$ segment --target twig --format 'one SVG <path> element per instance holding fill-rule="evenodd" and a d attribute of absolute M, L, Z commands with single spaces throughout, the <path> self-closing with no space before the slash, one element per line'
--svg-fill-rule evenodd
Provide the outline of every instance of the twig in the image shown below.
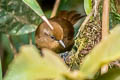
<path fill-rule="evenodd" d="M 56 1 L 54 5 L 53 12 L 52 10 L 51 18 L 55 16 L 56 16 L 57 11 L 61 0 L 56 0 Z"/>
<path fill-rule="evenodd" d="M 109 33 L 109 12 L 110 4 L 110 0 L 104 0 L 103 7 L 102 20 L 102 40 L 106 39 Z M 108 70 L 108 65 L 106 65 L 102 67 L 101 70 L 101 74 L 103 74 L 107 72 Z"/>
<path fill-rule="evenodd" d="M 12 49 L 14 56 L 15 57 L 17 53 L 17 51 L 13 44 L 13 42 L 10 35 L 7 34 L 7 36 L 10 42 L 10 48 Z"/>
<path fill-rule="evenodd" d="M 95 2 L 95 6 L 94 4 L 95 8 L 94 17 L 98 16 L 97 15 L 98 9 L 98 5 L 97 7 L 98 2 L 97 1 L 99 0 L 94 0 Z"/>

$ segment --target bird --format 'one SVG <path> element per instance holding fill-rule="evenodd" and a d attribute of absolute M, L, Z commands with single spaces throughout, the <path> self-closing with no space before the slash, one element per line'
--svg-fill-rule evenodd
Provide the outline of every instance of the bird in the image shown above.
<path fill-rule="evenodd" d="M 53 29 L 52 31 L 49 27 L 44 21 L 40 24 L 39 25 L 36 30 L 35 33 L 35 41 L 36 45 L 39 49 L 43 48 L 47 48 L 57 53 L 61 53 L 66 51 L 70 51 L 72 47 L 74 44 L 74 29 L 73 25 L 81 18 L 84 17 L 80 15 L 82 14 L 79 14 L 75 11 L 62 11 L 58 13 L 58 15 L 52 18 L 48 19 L 51 24 L 52 24 L 53 28 Z"/>

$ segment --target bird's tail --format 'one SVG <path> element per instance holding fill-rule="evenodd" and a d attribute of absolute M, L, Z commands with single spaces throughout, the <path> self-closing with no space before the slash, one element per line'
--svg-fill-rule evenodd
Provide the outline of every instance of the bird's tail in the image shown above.
<path fill-rule="evenodd" d="M 62 11 L 58 13 L 58 16 L 69 21 L 70 22 L 74 25 L 78 20 L 86 16 L 87 15 L 82 16 L 82 15 L 75 11 Z"/>

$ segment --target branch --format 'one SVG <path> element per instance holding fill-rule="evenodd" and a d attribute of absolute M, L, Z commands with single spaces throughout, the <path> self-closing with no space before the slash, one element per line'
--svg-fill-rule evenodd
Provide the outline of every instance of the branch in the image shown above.
<path fill-rule="evenodd" d="M 52 10 L 51 18 L 55 16 L 56 16 L 57 11 L 61 0 L 56 0 L 56 1 L 54 5 L 53 12 Z"/>

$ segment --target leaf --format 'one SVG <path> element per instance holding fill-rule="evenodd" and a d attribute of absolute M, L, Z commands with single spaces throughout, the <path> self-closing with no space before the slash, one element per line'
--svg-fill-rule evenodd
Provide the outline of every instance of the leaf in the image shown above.
<path fill-rule="evenodd" d="M 33 25 L 27 25 L 27 24 L 23 26 L 16 34 L 17 35 L 27 34 L 32 32 L 36 31 L 37 26 Z"/>
<path fill-rule="evenodd" d="M 44 14 L 41 8 L 37 2 L 36 0 L 23 0 L 26 4 L 36 12 L 39 16 L 43 16 Z"/>
<path fill-rule="evenodd" d="M 84 8 L 87 15 L 91 13 L 92 9 L 92 0 L 84 0 Z"/>
<path fill-rule="evenodd" d="M 46 48 L 44 48 L 42 49 L 42 52 L 44 54 L 44 59 L 45 59 L 51 62 L 51 64 L 54 64 L 57 68 L 61 69 L 63 72 L 67 70 L 67 68 L 65 64 L 63 64 L 64 61 L 60 59 L 59 57 L 56 55 L 56 53 Z M 62 69 L 61 68 L 62 68 Z"/>
<path fill-rule="evenodd" d="M 16 57 L 10 65 L 6 75 L 5 76 L 4 80 L 36 80 L 51 79 L 55 79 L 61 77 L 63 73 L 67 72 L 67 68 L 63 62 L 59 60 L 60 59 L 56 57 L 53 52 L 45 49 L 42 51 L 45 52 L 46 55 L 43 57 L 41 57 L 38 51 L 37 49 L 36 51 L 36 48 L 32 46 L 23 46 L 20 50 L 19 54 Z M 53 59 L 52 60 L 51 62 L 51 58 L 48 58 L 48 56 L 51 56 Z M 52 63 L 52 62 L 53 61 L 55 62 Z M 48 53 L 49 51 L 49 55 Z M 57 63 L 58 62 L 60 63 Z"/>
<path fill-rule="evenodd" d="M 105 74 L 101 76 L 100 76 L 95 80 L 120 80 L 120 69 L 113 69 L 111 70 Z"/>
<path fill-rule="evenodd" d="M 35 25 L 30 24 L 32 25 L 29 24 L 24 24 L 26 25 L 21 26 L 23 25 L 19 25 L 15 27 L 15 28 L 11 30 L 9 34 L 12 35 L 22 35 L 31 33 L 35 31 L 36 31 L 37 26 Z M 20 29 L 18 28 L 21 27 Z"/>
<path fill-rule="evenodd" d="M 102 66 L 111 62 L 111 61 L 118 60 L 116 59 L 120 58 L 120 25 L 118 25 L 118 26 L 114 28 L 111 32 L 111 33 L 106 40 L 101 41 L 91 52 L 92 53 L 88 54 L 84 60 L 82 65 L 81 66 L 80 71 L 84 73 L 86 77 L 90 78 L 94 78 L 93 77 L 95 74 L 100 68 Z"/>

